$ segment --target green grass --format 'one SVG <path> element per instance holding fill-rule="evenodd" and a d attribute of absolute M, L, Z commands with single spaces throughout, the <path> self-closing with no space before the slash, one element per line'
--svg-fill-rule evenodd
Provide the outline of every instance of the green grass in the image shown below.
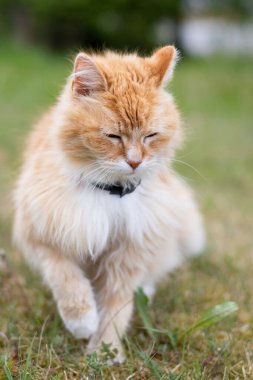
<path fill-rule="evenodd" d="M 0 379 L 44 380 L 69 379 L 203 379 L 253 379 L 253 292 L 252 275 L 253 259 L 252 223 L 253 207 L 252 197 L 253 189 L 253 130 L 252 126 L 253 112 L 253 78 L 252 73 L 253 59 L 227 59 L 219 57 L 203 60 L 181 60 L 171 86 L 183 115 L 187 139 L 184 149 L 176 157 L 185 163 L 177 163 L 177 168 L 196 190 L 204 213 L 208 237 L 208 246 L 205 254 L 199 258 L 187 263 L 173 274 L 161 285 L 152 305 L 143 313 L 139 307 L 125 341 L 127 360 L 122 366 L 109 367 L 94 355 L 89 358 L 85 357 L 85 343 L 75 340 L 66 332 L 57 314 L 51 295 L 42 285 L 38 276 L 28 269 L 22 258 L 11 244 L 11 195 L 20 162 L 25 138 L 32 124 L 48 106 L 53 104 L 64 82 L 65 75 L 72 69 L 68 57 L 55 56 L 38 50 L 7 44 L 1 46 L 0 59 L 0 246 L 6 252 L 7 260 L 0 259 Z M 220 322 L 206 327 L 200 325 L 183 339 L 179 339 L 190 327 L 198 324 L 205 312 L 226 301 L 235 301 L 240 310 Z M 150 333 L 149 326 L 154 326 L 160 333 Z"/>

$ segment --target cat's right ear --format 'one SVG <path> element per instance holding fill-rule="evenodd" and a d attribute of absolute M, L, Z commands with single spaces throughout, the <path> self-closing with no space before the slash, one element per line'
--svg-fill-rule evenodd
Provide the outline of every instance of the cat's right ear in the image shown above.
<path fill-rule="evenodd" d="M 148 61 L 150 65 L 152 75 L 156 80 L 156 85 L 165 87 L 171 79 L 173 74 L 174 69 L 179 57 L 178 51 L 176 50 L 174 46 L 170 45 L 161 48 L 155 51 L 149 59 L 148 57 Z"/>
<path fill-rule="evenodd" d="M 88 96 L 96 92 L 105 90 L 106 84 L 104 79 L 98 68 L 95 63 L 91 57 L 84 53 L 79 53 L 75 60 L 74 67 L 74 71 L 72 75 L 73 79 L 72 84 L 72 89 L 74 93 L 78 96 Z"/>

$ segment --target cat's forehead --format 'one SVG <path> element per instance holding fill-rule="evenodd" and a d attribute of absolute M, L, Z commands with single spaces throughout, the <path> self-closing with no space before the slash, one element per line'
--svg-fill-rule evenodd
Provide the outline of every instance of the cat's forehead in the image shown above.
<path fill-rule="evenodd" d="M 105 75 L 108 86 L 106 93 L 104 95 L 104 99 L 108 108 L 116 114 L 122 126 L 128 129 L 145 128 L 150 121 L 156 100 L 156 93 L 155 88 L 145 72 L 145 69 L 131 62 L 123 62 L 121 65 L 113 66 L 114 70 L 108 70 Z"/>
<path fill-rule="evenodd" d="M 119 55 L 111 53 L 105 56 L 102 60 L 98 61 L 100 68 L 103 73 L 109 88 L 112 91 L 123 92 L 128 86 L 137 85 L 147 85 L 149 79 L 149 84 L 151 84 L 150 77 L 150 72 L 147 64 L 144 59 L 135 55 Z"/>
<path fill-rule="evenodd" d="M 121 125 L 129 129 L 138 128 L 143 128 L 149 123 L 153 110 L 154 106 L 154 102 L 149 98 L 148 100 L 148 94 L 143 93 L 139 94 L 131 89 L 130 85 L 124 93 L 118 93 L 115 91 L 114 93 L 108 92 L 106 95 L 106 104 L 109 108 L 117 117 Z"/>

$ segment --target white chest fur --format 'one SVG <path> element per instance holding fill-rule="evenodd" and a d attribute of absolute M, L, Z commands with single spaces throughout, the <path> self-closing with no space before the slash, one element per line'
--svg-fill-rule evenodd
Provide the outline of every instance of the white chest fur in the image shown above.
<path fill-rule="evenodd" d="M 176 202 L 169 190 L 161 186 L 156 186 L 152 190 L 147 182 L 139 186 L 133 193 L 128 194 L 121 198 L 119 196 L 110 194 L 106 191 L 98 189 L 92 190 L 88 188 L 75 189 L 67 195 L 65 200 L 62 199 L 63 208 L 59 207 L 54 207 L 54 219 L 57 223 L 54 229 L 55 233 L 55 238 L 60 246 L 65 250 L 75 250 L 80 256 L 86 252 L 94 256 L 96 256 L 103 252 L 107 245 L 117 239 L 126 239 L 130 242 L 143 245 L 144 238 L 148 236 L 154 239 L 160 235 L 166 235 L 166 227 L 171 227 L 175 228 L 179 225 L 178 218 L 180 214 L 181 205 Z"/>
<path fill-rule="evenodd" d="M 169 185 L 164 183 L 157 178 L 143 180 L 133 193 L 128 194 L 121 198 L 101 189 L 93 189 L 83 186 L 79 186 L 62 181 L 62 176 L 56 177 L 50 182 L 45 175 L 32 179 L 28 172 L 23 178 L 21 187 L 26 189 L 21 198 L 26 194 L 27 198 L 26 203 L 32 224 L 37 236 L 42 240 L 46 240 L 66 253 L 73 254 L 98 256 L 107 248 L 109 243 L 116 240 L 129 242 L 138 245 L 145 246 L 145 238 L 153 242 L 158 238 L 167 239 L 169 228 L 179 228 L 182 216 L 188 207 L 189 197 L 185 197 L 177 190 L 182 190 L 182 182 L 172 175 Z M 25 217 L 20 214 L 20 220 Z"/>

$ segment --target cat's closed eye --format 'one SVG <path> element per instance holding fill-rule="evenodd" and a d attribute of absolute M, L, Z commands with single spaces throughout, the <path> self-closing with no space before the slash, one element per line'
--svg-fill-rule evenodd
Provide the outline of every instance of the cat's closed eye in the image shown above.
<path fill-rule="evenodd" d="M 113 134 L 106 134 L 107 137 L 113 139 L 121 140 L 121 136 Z"/>
<path fill-rule="evenodd" d="M 151 134 L 150 134 L 144 137 L 144 141 L 145 143 L 146 139 L 152 138 L 153 137 L 159 134 L 156 132 Z"/>

